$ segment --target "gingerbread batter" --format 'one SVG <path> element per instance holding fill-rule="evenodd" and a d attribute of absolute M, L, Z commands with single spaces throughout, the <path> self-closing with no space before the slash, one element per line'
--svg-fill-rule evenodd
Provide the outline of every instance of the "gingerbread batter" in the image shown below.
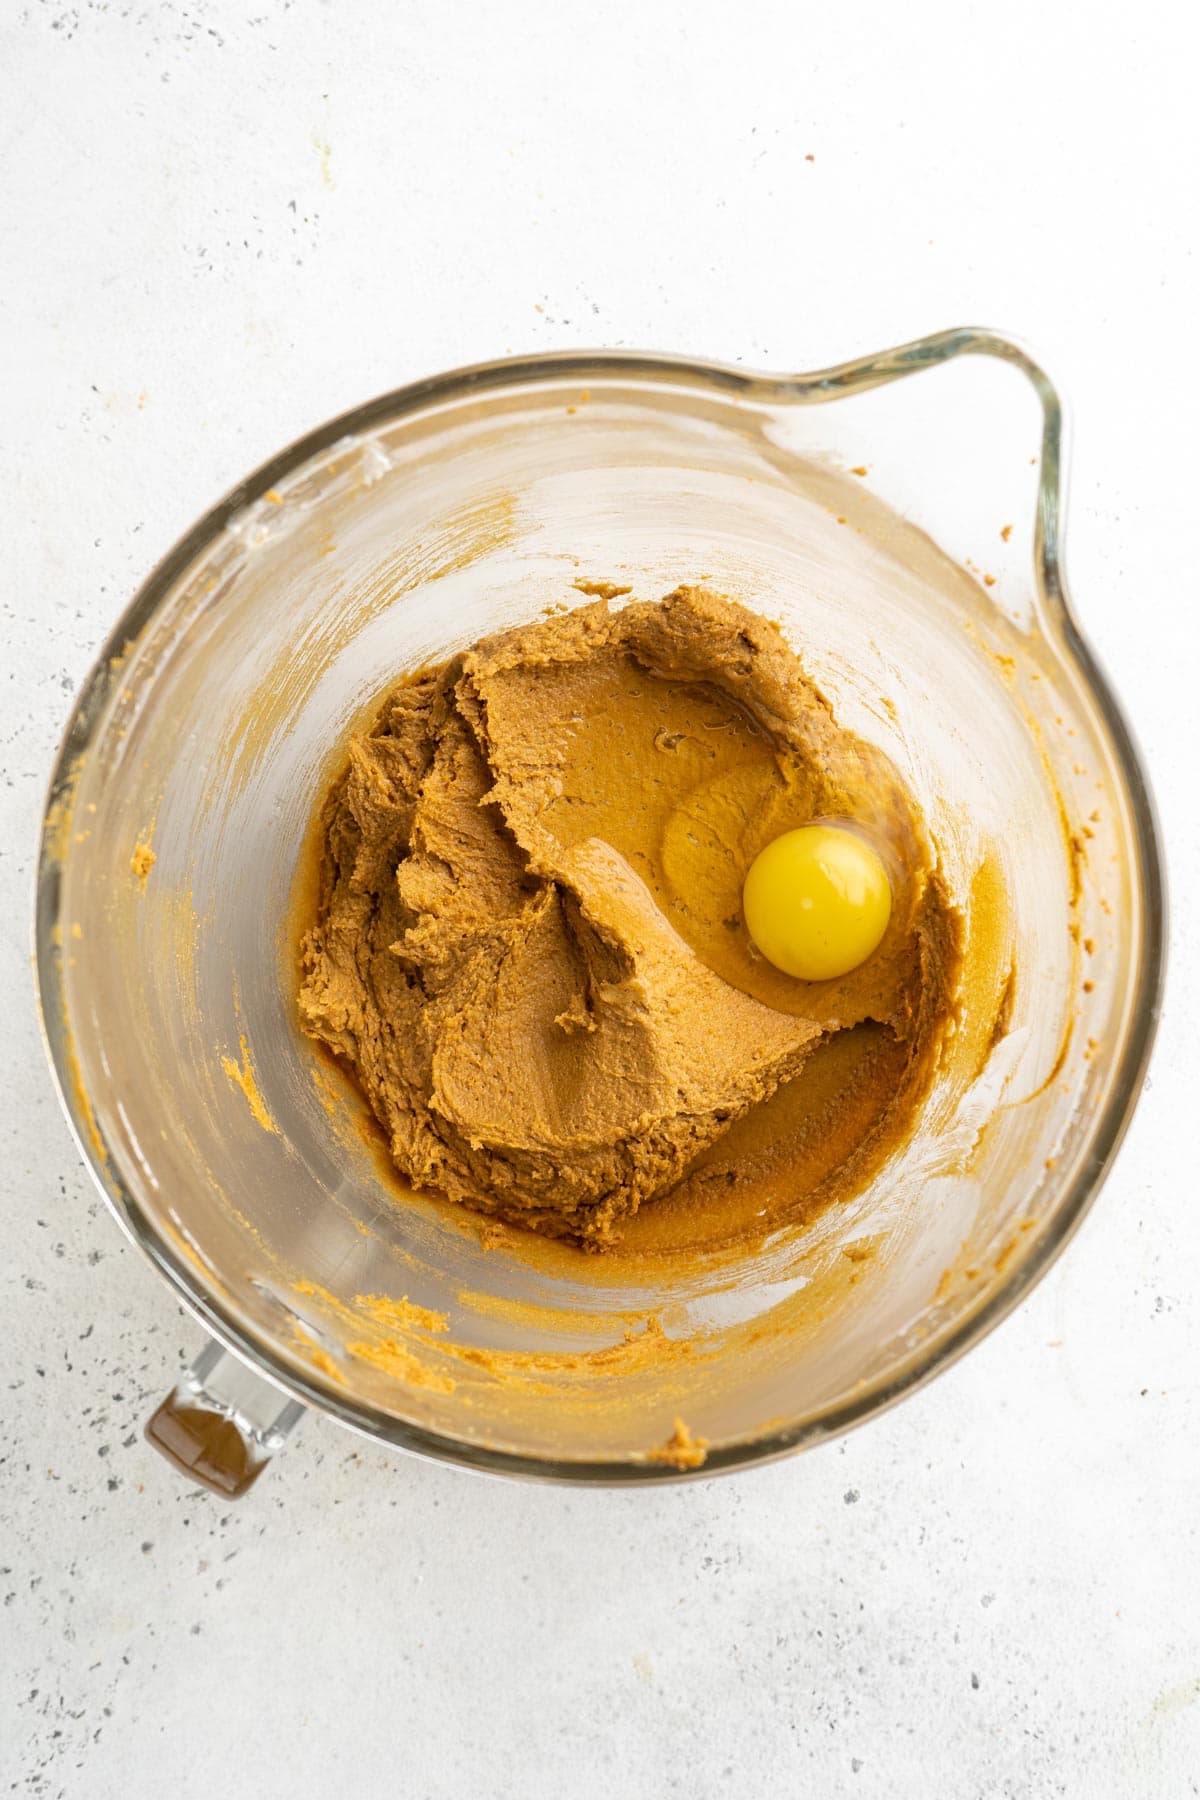
<path fill-rule="evenodd" d="M 756 1119 L 820 1120 L 848 1172 L 864 1147 L 900 1138 L 928 1089 L 942 1032 L 953 1011 L 961 933 L 911 801 L 890 761 L 839 726 L 776 626 L 706 589 L 680 588 L 659 604 L 591 605 L 492 637 L 395 690 L 369 733 L 351 740 L 348 765 L 324 805 L 320 913 L 304 944 L 300 1008 L 303 1027 L 352 1067 L 387 1137 L 395 1164 L 415 1184 L 482 1211 L 600 1249 L 641 1205 L 724 1164 L 721 1179 L 736 1184 L 739 1158 L 720 1154 L 742 1140 L 761 1162 L 774 1132 L 755 1132 Z M 841 979 L 807 984 L 775 971 L 752 947 L 741 916 L 741 883 L 754 856 L 778 834 L 814 819 L 857 823 L 886 861 L 893 889 L 892 919 L 876 954 Z"/>

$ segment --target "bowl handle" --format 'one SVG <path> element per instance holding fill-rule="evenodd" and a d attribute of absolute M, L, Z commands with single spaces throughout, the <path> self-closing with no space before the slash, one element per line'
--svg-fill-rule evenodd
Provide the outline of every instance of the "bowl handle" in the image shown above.
<path fill-rule="evenodd" d="M 1035 579 L 1041 603 L 1051 619 L 1071 621 L 1063 567 L 1062 529 L 1065 500 L 1066 427 L 1062 400 L 1046 373 L 1022 345 L 994 331 L 978 328 L 951 328 L 896 347 L 822 370 L 760 379 L 765 390 L 774 398 L 805 404 L 821 403 L 873 389 L 963 356 L 983 355 L 1018 368 L 1033 386 L 1041 408 L 1042 426 L 1034 536 Z"/>
<path fill-rule="evenodd" d="M 238 1498 L 251 1487 L 273 1454 L 280 1449 L 306 1409 L 299 1401 L 291 1400 L 214 1341 L 208 1341 L 182 1379 L 146 1423 L 145 1438 L 181 1472 L 194 1481 L 227 1498 Z"/>

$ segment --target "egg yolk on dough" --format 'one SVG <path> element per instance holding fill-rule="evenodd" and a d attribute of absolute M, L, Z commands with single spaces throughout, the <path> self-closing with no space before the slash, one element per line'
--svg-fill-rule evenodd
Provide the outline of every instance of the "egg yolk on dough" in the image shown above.
<path fill-rule="evenodd" d="M 825 824 L 812 824 L 783 834 L 768 844 L 752 863 L 743 888 L 743 911 L 748 931 L 756 947 L 776 968 L 801 980 L 822 981 L 845 975 L 867 960 L 882 940 L 891 916 L 892 895 L 887 872 L 877 852 L 853 831 Z"/>

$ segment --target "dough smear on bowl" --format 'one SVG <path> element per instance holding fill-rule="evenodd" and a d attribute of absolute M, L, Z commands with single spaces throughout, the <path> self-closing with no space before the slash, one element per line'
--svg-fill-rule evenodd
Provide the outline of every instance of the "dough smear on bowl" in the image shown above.
<path fill-rule="evenodd" d="M 319 915 L 303 941 L 302 1025 L 353 1069 L 402 1173 L 419 1189 L 596 1249 L 614 1241 L 621 1221 L 674 1186 L 735 1126 L 786 1086 L 799 1090 L 814 1052 L 842 1033 L 869 1033 L 877 1085 L 867 1129 L 897 1133 L 896 1107 L 914 1117 L 931 1081 L 940 1038 L 953 1013 L 962 934 L 915 807 L 885 755 L 840 727 L 776 625 L 704 588 L 682 587 L 657 604 L 597 602 L 493 636 L 391 691 L 370 731 L 350 741 L 347 764 L 324 804 Z M 859 828 L 885 859 L 893 889 L 892 916 L 879 950 L 848 976 L 811 984 L 782 975 L 754 951 L 741 916 L 741 887 L 750 862 L 774 836 L 815 819 Z"/>

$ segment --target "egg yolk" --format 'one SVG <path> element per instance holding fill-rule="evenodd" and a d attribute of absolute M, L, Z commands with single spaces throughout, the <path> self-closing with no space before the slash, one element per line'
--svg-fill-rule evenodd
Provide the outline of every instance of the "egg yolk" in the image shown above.
<path fill-rule="evenodd" d="M 884 863 L 873 848 L 850 830 L 815 823 L 780 835 L 764 848 L 751 865 L 743 889 L 743 913 L 753 943 L 776 968 L 800 980 L 821 981 L 845 975 L 868 959 L 882 940 L 891 915 L 892 893 Z"/>

